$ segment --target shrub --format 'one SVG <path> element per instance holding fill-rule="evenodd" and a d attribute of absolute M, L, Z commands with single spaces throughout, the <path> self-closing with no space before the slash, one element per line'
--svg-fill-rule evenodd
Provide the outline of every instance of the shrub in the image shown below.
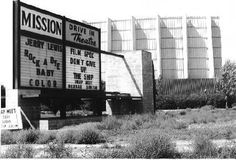
<path fill-rule="evenodd" d="M 186 97 L 185 106 L 187 108 L 198 108 L 206 104 L 206 96 L 205 96 L 201 94 L 190 94 L 190 95 Z"/>
<path fill-rule="evenodd" d="M 44 152 L 45 152 L 45 156 L 41 158 L 72 158 L 74 157 L 72 153 L 72 149 L 69 147 L 65 147 L 65 145 L 63 141 L 61 140 L 54 140 L 54 141 L 49 143 L 45 149 Z"/>
<path fill-rule="evenodd" d="M 225 106 L 225 102 L 224 95 L 221 93 L 204 94 L 198 93 L 200 94 L 181 95 L 158 95 L 156 98 L 156 109 L 180 109 L 193 108 L 197 108 L 201 107 L 205 105 L 211 105 L 215 107 L 216 108 L 224 108 Z M 232 101 L 231 104 L 234 101 L 232 97 L 231 96 Z"/>
<path fill-rule="evenodd" d="M 61 140 L 65 143 L 74 143 L 75 142 L 74 137 L 75 133 L 76 135 L 76 130 L 69 129 L 67 130 L 61 130 L 57 132 L 56 138 L 57 140 Z"/>
<path fill-rule="evenodd" d="M 36 143 L 39 137 L 40 133 L 40 131 L 38 130 L 34 130 L 31 129 L 27 130 L 22 130 L 18 132 L 17 133 L 16 140 L 18 143 L 25 144 L 31 144 Z"/>
<path fill-rule="evenodd" d="M 142 133 L 137 135 L 133 142 L 131 142 L 131 145 L 129 149 L 131 159 L 132 158 L 175 158 L 179 157 L 179 155 L 176 151 L 173 143 L 170 142 L 170 138 L 166 135 L 158 133 L 156 134 L 144 133 Z"/>
<path fill-rule="evenodd" d="M 175 100 L 176 101 L 174 97 L 170 95 L 159 95 L 161 96 L 157 96 L 156 99 L 156 109 L 177 109 L 176 104 Z"/>
<path fill-rule="evenodd" d="M 186 116 L 186 117 L 189 122 L 187 123 L 197 123 L 197 124 L 201 123 L 205 123 L 216 122 L 216 117 L 214 117 L 214 116 L 210 111 L 204 110 L 200 110 L 196 112 L 192 112 L 187 115 Z"/>
<path fill-rule="evenodd" d="M 70 130 L 72 128 L 76 130 L 78 129 L 85 128 L 89 128 L 98 129 L 99 126 L 100 128 L 101 123 L 99 122 L 89 122 L 85 123 L 81 123 L 83 124 L 69 126 L 65 126 L 59 130 Z"/>
<path fill-rule="evenodd" d="M 212 105 L 216 108 L 225 108 L 225 98 L 224 94 L 220 93 L 214 93 L 216 94 L 212 94 L 208 95 L 207 104 L 208 105 Z"/>
<path fill-rule="evenodd" d="M 118 129 L 120 128 L 122 124 L 121 123 L 116 117 L 112 116 L 109 116 L 107 117 L 103 120 L 102 121 L 100 126 L 97 127 L 100 129 L 104 129 L 109 130 Z"/>
<path fill-rule="evenodd" d="M 229 147 L 225 146 L 227 147 L 222 147 L 218 149 L 218 157 L 216 158 L 222 158 L 220 159 L 225 158 L 223 159 L 227 158 L 231 158 L 235 159 L 236 157 L 236 147 L 235 146 L 231 147 Z"/>
<path fill-rule="evenodd" d="M 177 95 L 173 96 L 174 98 L 174 100 L 176 104 L 176 108 L 179 109 L 185 109 L 186 108 L 186 104 L 185 106 L 187 96 L 183 95 Z"/>
<path fill-rule="evenodd" d="M 125 159 L 126 158 L 130 158 L 131 155 L 130 154 L 128 150 L 122 149 L 111 149 L 113 150 L 101 151 L 95 151 L 93 157 L 94 158 L 121 158 Z"/>
<path fill-rule="evenodd" d="M 191 94 L 187 96 L 183 95 L 163 95 L 157 96 L 156 101 L 156 105 L 157 109 L 181 109 L 192 108 L 196 108 L 201 107 L 201 106 L 206 104 L 206 97 L 204 95 L 198 94 Z"/>
<path fill-rule="evenodd" d="M 23 144 L 17 144 L 19 145 L 8 148 L 5 152 L 1 157 L 4 158 L 34 158 L 35 150 L 30 146 L 26 146 L 25 144 L 21 145 Z"/>
<path fill-rule="evenodd" d="M 221 129 L 219 129 L 219 133 L 223 136 L 221 137 L 229 140 L 230 138 L 231 140 L 232 134 L 233 136 L 233 131 L 231 127 L 225 127 Z"/>
<path fill-rule="evenodd" d="M 182 115 L 186 115 L 186 111 L 180 111 L 180 113 L 178 114 Z"/>
<path fill-rule="evenodd" d="M 135 121 L 127 121 L 127 122 L 122 124 L 121 129 L 124 130 L 134 130 L 138 129 L 140 125 L 136 123 L 138 122 Z"/>
<path fill-rule="evenodd" d="M 39 144 L 46 144 L 55 140 L 56 138 L 56 132 L 54 131 L 43 131 L 45 132 L 40 132 L 39 138 L 38 139 L 36 143 Z"/>
<path fill-rule="evenodd" d="M 206 137 L 210 139 L 215 139 L 217 135 L 217 131 L 216 133 L 213 129 L 207 128 L 198 128 L 196 129 L 192 129 L 190 130 L 191 134 L 191 137 L 201 137 L 203 135 Z"/>
<path fill-rule="evenodd" d="M 104 142 L 104 138 L 103 137 L 98 130 L 92 129 L 87 129 L 89 128 L 82 130 L 78 132 L 78 133 L 74 135 L 75 143 L 78 144 L 95 144 L 99 143 Z"/>
<path fill-rule="evenodd" d="M 82 144 L 95 144 L 100 143 L 106 141 L 103 139 L 105 139 L 98 130 L 91 128 L 80 128 L 82 129 L 72 130 L 62 130 L 58 132 L 57 137 L 58 140 L 62 139 L 64 143 Z"/>
<path fill-rule="evenodd" d="M 217 157 L 217 148 L 216 148 L 208 137 L 203 135 L 198 135 L 200 136 L 195 137 L 193 145 L 193 157 L 196 158 L 212 158 Z"/>
<path fill-rule="evenodd" d="M 14 135 L 15 135 L 14 132 L 13 132 L 6 130 L 2 130 L 1 135 L 1 144 L 15 144 L 16 142 Z"/>
<path fill-rule="evenodd" d="M 205 111 L 209 111 L 215 109 L 215 107 L 211 105 L 204 105 L 206 106 L 202 106 L 200 109 L 200 110 Z"/>
<path fill-rule="evenodd" d="M 208 137 L 208 138 L 215 139 L 230 139 L 234 138 L 234 134 L 233 133 L 235 132 L 235 128 L 229 127 L 225 127 L 211 128 L 206 127 L 202 128 L 198 128 L 189 130 L 189 131 L 191 134 L 191 136 L 199 136 L 204 135 Z"/>
<path fill-rule="evenodd" d="M 124 118 L 123 121 L 121 128 L 121 129 L 126 130 L 133 130 L 137 129 L 142 128 L 145 123 L 146 127 L 148 124 L 146 123 L 152 123 L 152 122 L 155 118 L 156 117 L 150 114 L 134 114 L 136 115 L 132 115 Z"/>
<path fill-rule="evenodd" d="M 180 158 L 180 154 L 175 150 L 174 144 L 171 143 L 169 137 L 163 134 L 159 134 L 141 133 L 142 134 L 137 134 L 135 138 L 131 141 L 130 145 L 126 148 L 114 149 L 103 151 L 105 150 L 99 151 L 95 151 L 94 156 L 94 158 L 145 158 L 151 159 L 156 158 Z"/>
<path fill-rule="evenodd" d="M 186 123 L 182 121 L 177 121 L 174 119 L 167 119 L 169 120 L 165 120 L 160 123 L 160 128 L 165 129 L 165 128 L 174 129 L 186 129 L 188 127 L 187 123 Z"/>

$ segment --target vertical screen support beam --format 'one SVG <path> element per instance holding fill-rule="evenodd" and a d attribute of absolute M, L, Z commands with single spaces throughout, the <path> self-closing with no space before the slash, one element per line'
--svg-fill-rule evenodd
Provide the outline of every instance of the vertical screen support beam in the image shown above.
<path fill-rule="evenodd" d="M 156 67 L 157 65 L 156 70 L 157 72 L 155 73 L 154 71 L 155 78 L 158 79 L 162 74 L 162 67 L 161 62 L 162 64 L 161 47 L 161 34 L 160 21 L 160 17 L 158 14 L 156 17 L 156 24 L 155 22 L 156 26 L 156 52 L 157 62 Z M 155 69 L 155 64 L 154 67 Z"/>
<path fill-rule="evenodd" d="M 184 66 L 183 71 L 184 73 L 182 78 L 187 79 L 189 78 L 188 69 L 188 41 L 187 26 L 187 16 L 185 15 L 183 16 L 182 17 L 182 31 L 183 35 L 182 33 L 183 37 L 183 51 L 184 63 L 183 61 L 184 65 L 182 66 Z"/>
<path fill-rule="evenodd" d="M 211 22 L 211 18 L 210 16 L 206 18 L 207 28 L 207 49 L 208 47 L 207 53 L 208 51 L 209 64 L 208 69 L 209 67 L 209 73 L 207 78 L 213 78 L 215 77 L 214 66 L 214 60 L 213 49 L 212 34 Z"/>

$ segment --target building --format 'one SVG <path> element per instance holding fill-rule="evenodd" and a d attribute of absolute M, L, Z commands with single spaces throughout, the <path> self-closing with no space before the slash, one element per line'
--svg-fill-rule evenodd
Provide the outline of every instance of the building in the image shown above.
<path fill-rule="evenodd" d="M 157 16 L 150 18 L 140 18 L 132 17 L 128 19 L 120 20 L 113 20 L 108 18 L 107 20 L 98 22 L 90 22 L 89 24 L 96 27 L 101 28 L 101 48 L 102 50 L 119 54 L 124 54 L 127 52 L 138 50 L 145 50 L 152 53 L 152 58 L 154 63 L 155 77 L 156 80 L 161 74 L 164 79 L 190 79 L 211 78 L 215 78 L 219 73 L 220 68 L 222 64 L 221 45 L 221 34 L 219 21 L 219 17 L 194 17 L 190 16 L 170 17 L 163 17 Z M 103 67 L 103 77 L 106 73 Z M 107 60 L 102 57 L 103 62 Z"/>

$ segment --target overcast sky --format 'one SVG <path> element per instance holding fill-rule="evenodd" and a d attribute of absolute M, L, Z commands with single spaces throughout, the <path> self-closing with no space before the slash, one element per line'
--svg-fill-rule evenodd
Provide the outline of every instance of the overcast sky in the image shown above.
<path fill-rule="evenodd" d="M 89 21 L 95 21 L 106 20 L 107 17 L 114 19 L 128 18 L 132 16 L 141 17 L 147 17 L 159 15 L 162 16 L 174 16 L 189 15 L 218 16 L 220 17 L 222 37 L 222 51 L 223 63 L 226 59 L 230 59 L 236 62 L 236 0 L 115 0 L 117 1 L 111 0 L 23 0 L 21 1 L 49 11 L 80 21 L 84 20 Z M 12 86 L 12 0 L 1 0 L 0 5 L 0 16 L 1 20 L 0 31 L 1 39 L 0 37 L 1 46 L 0 69 L 1 76 L 0 77 L 0 84 L 4 84 L 8 86 Z"/>

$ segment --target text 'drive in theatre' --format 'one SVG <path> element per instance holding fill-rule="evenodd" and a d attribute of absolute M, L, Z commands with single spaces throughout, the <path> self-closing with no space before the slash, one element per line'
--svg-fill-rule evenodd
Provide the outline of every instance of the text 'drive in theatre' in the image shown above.
<path fill-rule="evenodd" d="M 100 84 L 99 70 L 100 66 L 99 61 L 99 53 L 94 52 L 92 51 L 84 50 L 72 47 L 67 46 L 66 49 L 66 87 L 67 89 L 88 90 L 99 90 Z"/>
<path fill-rule="evenodd" d="M 57 44 L 45 41 L 27 37 L 23 36 L 21 36 L 21 42 L 20 47 L 21 45 L 20 56 L 20 77 L 21 87 L 25 87 L 48 88 L 62 88 L 62 72 L 63 68 L 62 63 L 62 55 L 63 49 L 62 45 Z"/>
<path fill-rule="evenodd" d="M 72 42 L 83 45 L 94 48 L 98 49 L 99 47 L 99 31 L 96 30 L 91 28 L 85 27 L 82 25 L 80 25 L 68 22 L 67 20 L 66 23 L 66 40 Z"/>

